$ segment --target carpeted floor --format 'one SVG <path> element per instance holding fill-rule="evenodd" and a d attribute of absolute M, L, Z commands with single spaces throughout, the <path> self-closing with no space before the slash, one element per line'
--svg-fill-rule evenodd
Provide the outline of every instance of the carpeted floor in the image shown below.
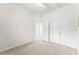
<path fill-rule="evenodd" d="M 77 50 L 69 47 L 58 44 L 54 43 L 51 43 L 39 40 L 35 40 L 35 41 L 28 44 L 26 44 L 16 47 L 12 49 L 7 50 L 3 52 L 0 52 L 0 55 L 73 55 L 77 54 Z"/>

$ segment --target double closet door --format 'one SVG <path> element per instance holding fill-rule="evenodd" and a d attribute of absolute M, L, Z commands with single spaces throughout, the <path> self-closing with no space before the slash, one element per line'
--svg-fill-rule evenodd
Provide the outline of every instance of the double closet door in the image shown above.
<path fill-rule="evenodd" d="M 72 19 L 68 19 L 64 18 L 66 19 L 62 18 L 53 22 L 51 33 L 52 32 L 53 32 L 53 36 L 52 34 L 51 37 L 50 42 L 53 42 L 64 45 L 71 47 L 75 47 L 77 38 L 76 35 L 77 34 L 76 30 L 77 26 L 75 21 Z"/>
<path fill-rule="evenodd" d="M 40 23 L 36 23 L 36 35 L 37 39 L 44 40 L 45 41 L 49 41 L 49 37 L 50 39 L 49 35 L 50 31 L 49 30 L 49 26 L 48 22 L 40 22 L 42 23 L 38 22 Z"/>

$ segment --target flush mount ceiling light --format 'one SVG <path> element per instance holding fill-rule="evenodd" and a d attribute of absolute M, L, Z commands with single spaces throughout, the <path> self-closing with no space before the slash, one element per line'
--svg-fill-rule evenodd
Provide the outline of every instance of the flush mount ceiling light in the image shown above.
<path fill-rule="evenodd" d="M 46 8 L 46 6 L 44 4 L 40 3 L 35 3 L 33 4 L 37 5 L 38 8 L 42 7 L 40 8 Z"/>

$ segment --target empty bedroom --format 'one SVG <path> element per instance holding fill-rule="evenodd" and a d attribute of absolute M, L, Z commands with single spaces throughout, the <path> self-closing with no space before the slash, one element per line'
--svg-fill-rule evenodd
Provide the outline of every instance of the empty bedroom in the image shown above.
<path fill-rule="evenodd" d="M 78 55 L 79 53 L 79 46 L 77 45 L 79 45 L 78 41 L 79 43 L 79 3 L 0 3 L 0 55 Z"/>

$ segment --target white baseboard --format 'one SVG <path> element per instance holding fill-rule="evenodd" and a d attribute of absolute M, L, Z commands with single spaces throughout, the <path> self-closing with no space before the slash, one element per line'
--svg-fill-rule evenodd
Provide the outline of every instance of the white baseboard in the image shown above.
<path fill-rule="evenodd" d="M 14 48 L 20 46 L 24 44 L 27 44 L 32 42 L 32 40 L 28 42 L 27 41 L 23 42 L 19 42 L 19 43 L 9 47 L 4 49 L 1 49 L 0 52 L 1 52 Z"/>

